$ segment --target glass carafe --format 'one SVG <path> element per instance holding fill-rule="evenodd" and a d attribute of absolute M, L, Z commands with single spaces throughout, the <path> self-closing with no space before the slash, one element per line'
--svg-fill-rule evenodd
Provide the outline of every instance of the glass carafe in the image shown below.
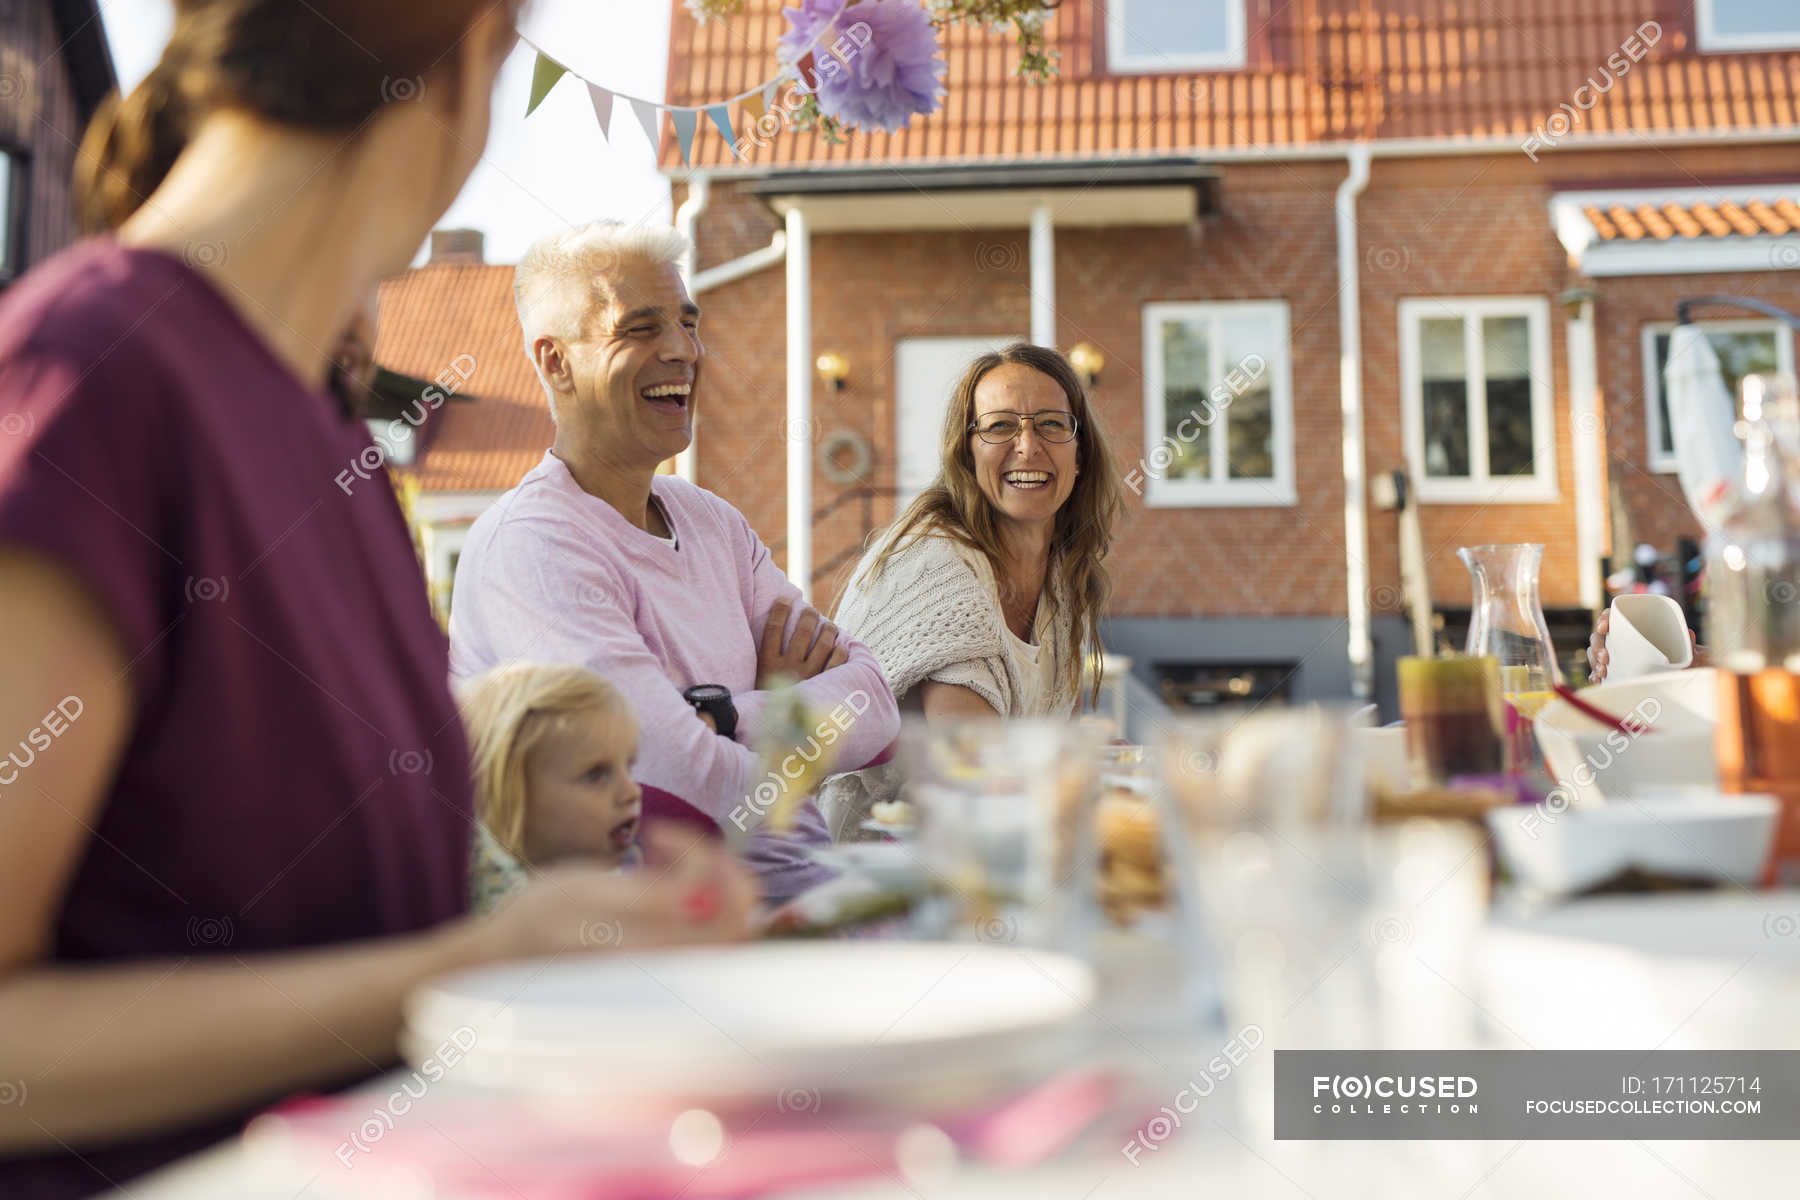
<path fill-rule="evenodd" d="M 1800 412 L 1792 379 L 1751 376 L 1743 381 L 1744 419 L 1737 426 L 1744 443 L 1742 473 L 1707 544 L 1705 633 L 1712 661 L 1719 665 L 1719 713 L 1715 746 L 1721 784 L 1726 791 L 1773 794 L 1782 806 L 1772 858 L 1764 882 L 1800 883 Z"/>
<path fill-rule="evenodd" d="M 1776 666 L 1800 674 L 1800 556 L 1800 419 L 1791 378 L 1751 375 L 1743 380 L 1744 418 L 1736 428 L 1744 443 L 1743 469 L 1732 495 L 1720 505 L 1724 514 L 1708 541 L 1706 642 L 1714 663 L 1745 676 Z"/>
<path fill-rule="evenodd" d="M 1535 760 L 1535 742 L 1529 724 L 1554 695 L 1553 688 L 1562 680 L 1539 598 L 1539 576 L 1543 547 L 1540 543 L 1465 546 L 1457 552 L 1473 577 L 1473 604 L 1466 650 L 1469 655 L 1491 657 L 1498 661 L 1502 697 L 1515 713 L 1507 718 L 1513 766 L 1523 769 Z"/>

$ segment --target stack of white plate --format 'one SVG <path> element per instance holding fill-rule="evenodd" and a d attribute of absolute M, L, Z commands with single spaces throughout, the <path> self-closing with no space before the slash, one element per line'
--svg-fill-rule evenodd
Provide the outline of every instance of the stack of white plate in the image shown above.
<path fill-rule="evenodd" d="M 1091 970 L 1062 955 L 1009 947 L 966 944 L 825 941 L 604 954 L 515 964 L 454 975 L 422 987 L 409 1001 L 402 1046 L 415 1066 L 454 1050 L 456 1082 L 615 1099 L 664 1097 L 723 1103 L 796 1088 L 803 1096 L 857 1091 L 900 1097 L 915 1089 L 974 1096 L 1053 1061 L 1065 1039 L 1072 1041 L 1095 992 Z"/>

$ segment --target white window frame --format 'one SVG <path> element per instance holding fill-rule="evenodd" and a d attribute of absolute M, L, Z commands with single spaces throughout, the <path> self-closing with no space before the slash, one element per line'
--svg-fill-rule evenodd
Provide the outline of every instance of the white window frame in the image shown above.
<path fill-rule="evenodd" d="M 1675 322 L 1657 322 L 1642 326 L 1641 344 L 1646 412 L 1646 462 L 1651 471 L 1659 473 L 1677 473 L 1679 456 L 1672 451 L 1666 453 L 1661 450 L 1663 429 L 1660 403 L 1663 381 L 1655 359 L 1655 341 L 1658 336 L 1670 333 L 1675 326 Z M 1774 332 L 1776 336 L 1776 358 L 1779 371 L 1791 375 L 1796 371 L 1792 331 L 1785 323 L 1767 318 L 1730 318 L 1694 322 L 1706 333 Z"/>
<path fill-rule="evenodd" d="M 1406 453 L 1419 501 L 1437 503 L 1547 503 L 1559 500 L 1556 475 L 1555 407 L 1549 328 L 1549 303 L 1545 298 L 1525 296 L 1407 298 L 1399 302 L 1401 365 L 1401 405 Z M 1483 348 L 1480 333 L 1480 319 L 1495 316 L 1527 318 L 1535 472 L 1529 476 L 1490 476 Z M 1459 317 L 1464 321 L 1465 366 L 1468 371 L 1469 454 L 1472 474 L 1465 478 L 1434 477 L 1426 475 L 1423 427 L 1422 367 L 1419 336 L 1420 319 Z"/>
<path fill-rule="evenodd" d="M 1696 0 L 1695 13 L 1696 41 L 1701 52 L 1761 51 L 1800 48 L 1800 32 L 1739 34 L 1721 34 L 1717 32 L 1714 5 L 1716 0 Z"/>
<path fill-rule="evenodd" d="M 1239 69 L 1247 64 L 1245 7 L 1249 0 L 1227 0 L 1227 49 L 1220 53 L 1153 54 L 1128 51 L 1127 11 L 1133 0 L 1107 0 L 1107 54 L 1109 71 L 1120 74 L 1157 73 L 1196 70 L 1216 70 Z"/>
<path fill-rule="evenodd" d="M 10 148 L 0 145 L 0 285 L 23 274 L 24 247 L 22 243 L 24 232 L 17 201 L 21 199 L 24 172 L 22 157 Z"/>
<path fill-rule="evenodd" d="M 413 425 L 401 418 L 364 418 L 372 444 L 381 450 L 384 464 L 395 466 L 413 466 L 417 463 L 422 427 Z M 389 436 L 394 432 L 400 433 L 398 437 Z"/>
<path fill-rule="evenodd" d="M 1210 302 L 1154 302 L 1143 305 L 1144 389 L 1145 436 L 1143 474 L 1147 507 L 1283 507 L 1296 505 L 1289 305 L 1283 300 Z M 1209 428 L 1211 479 L 1168 479 L 1156 465 L 1167 463 L 1164 361 L 1161 324 L 1169 319 L 1208 319 L 1210 344 L 1216 352 L 1220 318 L 1263 315 L 1273 322 L 1279 360 L 1268 362 L 1274 477 L 1267 479 L 1229 478 L 1225 472 L 1231 407 L 1223 405 Z M 1238 364 L 1226 364 L 1215 352 L 1208 355 L 1214 378 L 1207 386 L 1210 394 Z"/>

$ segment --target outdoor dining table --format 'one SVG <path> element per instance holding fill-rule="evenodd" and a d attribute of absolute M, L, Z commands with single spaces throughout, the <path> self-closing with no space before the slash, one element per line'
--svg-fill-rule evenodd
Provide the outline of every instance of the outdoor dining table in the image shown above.
<path fill-rule="evenodd" d="M 1269 1112 L 1256 1104 L 1275 1047 L 1266 1044 L 1175 1128 L 1142 1137 L 1143 1123 L 1213 1059 L 1233 1032 L 1217 1021 L 1185 1029 L 1126 1027 L 1098 1010 L 1091 1030 L 1097 1055 L 1131 1074 L 1144 1109 L 1110 1113 L 1062 1153 L 1026 1171 L 973 1164 L 945 1167 L 926 1179 L 874 1176 L 857 1184 L 769 1195 L 833 1195 L 858 1200 L 953 1200 L 964 1197 L 1058 1200 L 1209 1195 L 1266 1198 L 1412 1197 L 1532 1200 L 1571 1195 L 1658 1200 L 1727 1200 L 1783 1194 L 1800 1175 L 1800 1123 L 1790 1141 L 1276 1141 Z M 1409 1045 L 1400 1048 L 1622 1049 L 1800 1051 L 1800 1023 L 1792 1016 L 1800 985 L 1800 892 L 1733 891 L 1588 898 L 1537 909 L 1498 904 L 1476 939 L 1473 975 L 1442 998 L 1461 1007 L 1468 1039 L 1463 1046 Z M 141 1200 L 343 1200 L 369 1193 L 347 1186 L 364 1183 L 330 1162 L 302 1171 L 237 1139 L 173 1165 L 120 1193 Z"/>

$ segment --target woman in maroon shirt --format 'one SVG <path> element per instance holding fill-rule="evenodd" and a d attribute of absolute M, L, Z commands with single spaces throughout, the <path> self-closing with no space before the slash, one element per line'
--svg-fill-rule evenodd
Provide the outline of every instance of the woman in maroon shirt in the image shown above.
<path fill-rule="evenodd" d="M 445 643 L 430 613 L 404 524 L 384 478 L 338 484 L 369 438 L 322 390 L 336 336 L 380 276 L 400 270 L 462 185 L 486 141 L 491 84 L 514 39 L 514 5 L 468 0 L 179 0 L 174 34 L 158 69 L 89 131 L 79 184 L 89 220 L 117 233 L 72 247 L 7 291 L 0 313 L 0 887 L 0 1084 L 0 1193 L 11 1198 L 89 1195 L 232 1132 L 247 1113 L 283 1094 L 352 1081 L 393 1061 L 403 997 L 422 980 L 458 966 L 580 949 L 583 928 L 604 920 L 635 946 L 739 934 L 751 895 L 748 880 L 704 847 L 647 884 L 581 868 L 552 872 L 491 918 L 464 916 L 471 793 L 466 746 L 448 691 Z"/>

